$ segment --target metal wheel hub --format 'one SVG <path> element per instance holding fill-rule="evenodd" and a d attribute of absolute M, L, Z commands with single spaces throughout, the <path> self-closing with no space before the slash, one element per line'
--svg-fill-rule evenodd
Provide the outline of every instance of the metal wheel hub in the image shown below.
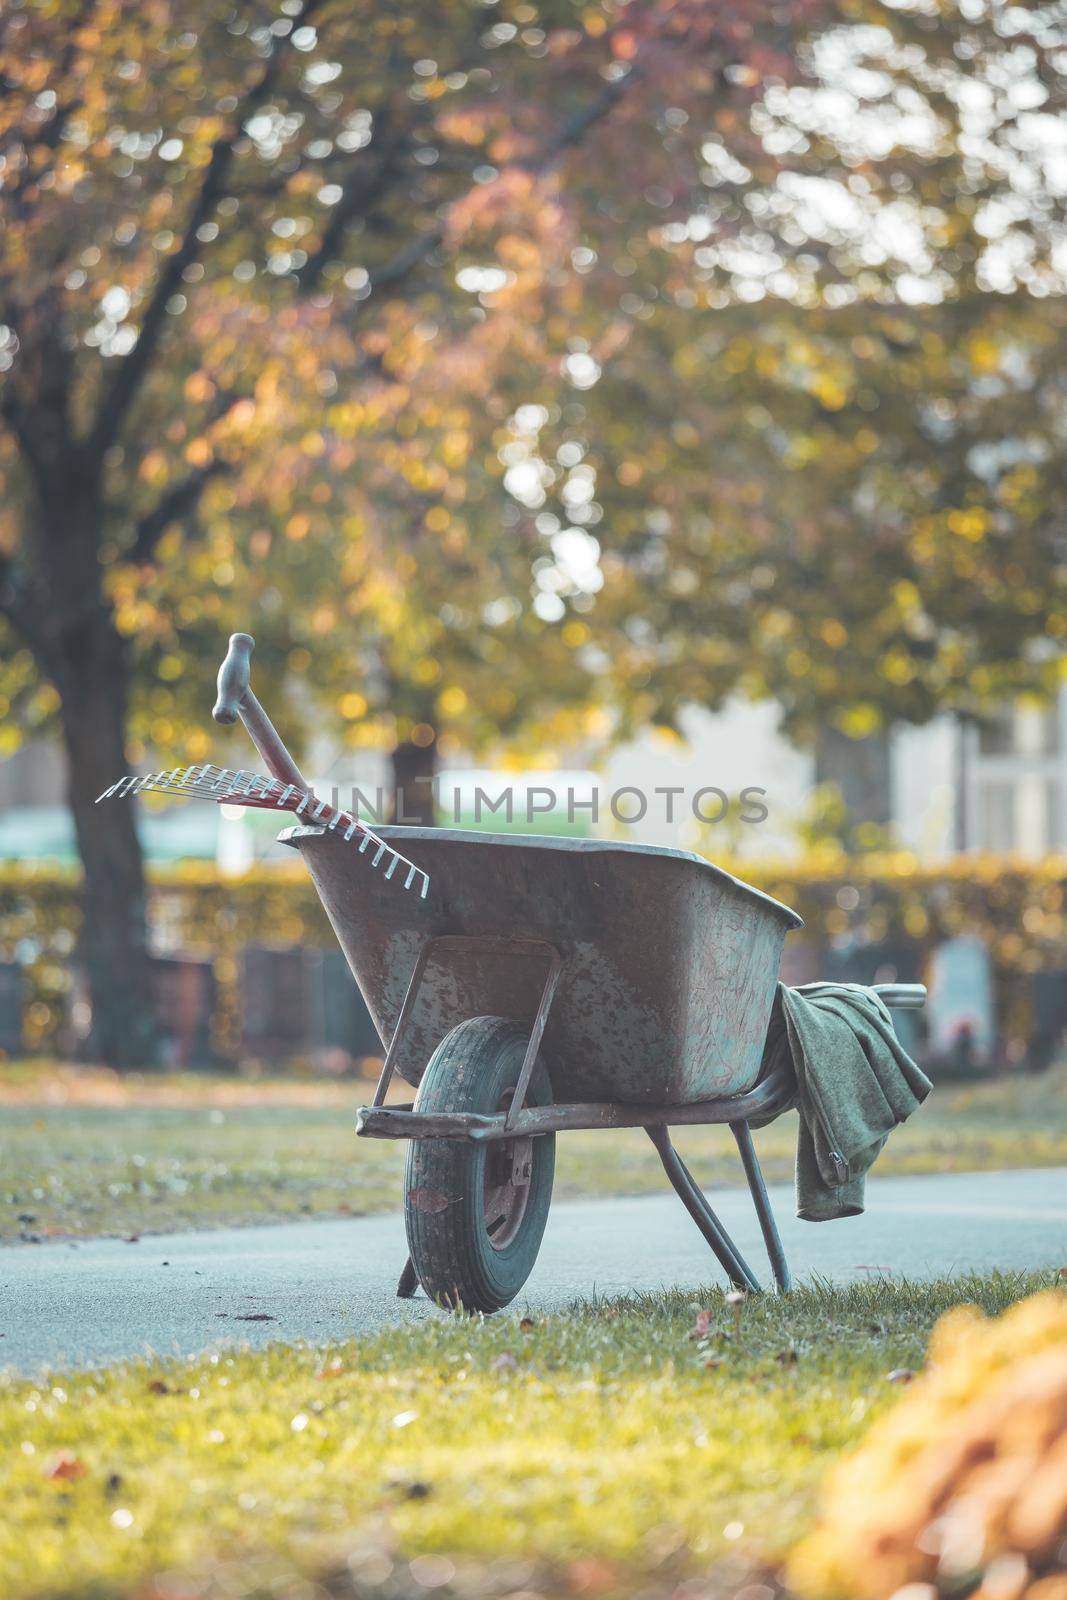
<path fill-rule="evenodd" d="M 490 1244 L 496 1250 L 503 1250 L 515 1239 L 527 1210 L 533 1161 L 533 1138 L 518 1137 L 514 1139 L 492 1141 L 486 1149 L 483 1185 L 483 1218 Z M 511 1102 L 513 1091 L 509 1090 L 501 1098 L 497 1110 L 506 1112 Z"/>

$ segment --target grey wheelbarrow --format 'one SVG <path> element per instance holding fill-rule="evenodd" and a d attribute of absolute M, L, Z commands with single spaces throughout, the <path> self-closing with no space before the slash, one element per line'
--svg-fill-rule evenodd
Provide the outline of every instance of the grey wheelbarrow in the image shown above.
<path fill-rule="evenodd" d="M 122 782 L 109 795 L 140 786 L 298 812 L 302 822 L 280 834 L 302 857 L 386 1050 L 372 1103 L 357 1113 L 358 1137 L 409 1140 L 404 1205 L 409 1254 L 397 1291 L 407 1298 L 420 1286 L 434 1301 L 467 1311 L 493 1312 L 515 1299 L 536 1261 L 551 1202 L 557 1132 L 643 1128 L 659 1154 L 665 1173 L 734 1286 L 755 1293 L 759 1282 L 671 1142 L 671 1127 L 725 1123 L 733 1133 L 778 1290 L 789 1290 L 790 1275 L 750 1129 L 791 1107 L 796 1091 L 791 1073 L 761 1070 L 785 936 L 802 923 L 796 912 L 698 856 L 678 850 L 586 839 L 548 838 L 394 826 L 376 830 L 313 795 L 248 686 L 251 638 L 236 634 L 219 677 L 218 721 L 242 719 L 271 772 L 270 779 L 205 767 Z M 888 1006 L 921 1007 L 926 994 L 921 985 L 880 985 L 877 991 Z M 411 1100 L 390 1097 L 397 1078 L 415 1091 Z"/>
<path fill-rule="evenodd" d="M 557 1132 L 643 1128 L 657 1150 L 668 1178 L 734 1286 L 758 1292 L 759 1282 L 671 1142 L 670 1127 L 726 1123 L 734 1137 L 779 1291 L 790 1287 L 789 1269 L 751 1136 L 751 1123 L 770 1119 L 793 1104 L 796 1084 L 784 1073 L 760 1075 L 785 935 L 802 924 L 795 912 L 699 857 L 677 850 L 585 839 L 538 838 L 409 827 L 383 827 L 381 836 L 429 872 L 427 900 L 414 902 L 362 880 L 349 852 L 323 828 L 303 825 L 281 835 L 301 854 L 387 1051 L 372 1103 L 357 1114 L 359 1137 L 409 1140 L 404 1202 L 409 1257 L 397 1291 L 407 1297 L 420 1285 L 435 1300 L 472 1311 L 496 1311 L 516 1297 L 534 1265 L 549 1212 Z M 889 1006 L 921 1006 L 926 992 L 918 985 L 880 985 L 877 991 Z M 416 1091 L 412 1100 L 394 1104 L 389 1095 L 397 1077 Z"/>

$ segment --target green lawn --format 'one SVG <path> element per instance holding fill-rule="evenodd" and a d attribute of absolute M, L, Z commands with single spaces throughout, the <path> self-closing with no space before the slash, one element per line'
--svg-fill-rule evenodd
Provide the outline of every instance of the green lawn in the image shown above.
<path fill-rule="evenodd" d="M 73 1600 L 192 1600 L 196 1596 L 290 1595 L 310 1600 L 353 1592 L 414 1595 L 437 1588 L 470 1595 L 635 1592 L 666 1595 L 686 1575 L 774 1566 L 811 1519 L 817 1486 L 828 1466 L 900 1392 L 900 1373 L 920 1368 L 932 1322 L 949 1306 L 970 1299 L 991 1312 L 1055 1281 L 1053 1273 L 922 1285 L 873 1283 L 730 1303 L 717 1291 L 577 1309 L 537 1324 L 505 1315 L 486 1321 L 442 1318 L 325 1352 L 285 1347 L 37 1380 L 0 1379 L 0 1460 L 4 1462 L 5 1504 L 0 1526 L 0 1594 Z"/>
<path fill-rule="evenodd" d="M 0 1070 L 0 1241 L 68 1234 L 126 1234 L 330 1214 L 362 1214 L 394 1208 L 401 1198 L 403 1147 L 354 1137 L 355 1108 L 370 1095 L 367 1085 L 274 1080 L 248 1084 L 204 1077 L 139 1078 L 125 1084 L 104 1073 L 83 1075 L 8 1066 Z M 879 1163 L 879 1172 L 911 1173 L 1067 1164 L 1067 1066 L 1038 1077 L 1019 1077 L 970 1087 L 937 1090 L 912 1121 L 894 1134 Z M 571 1133 L 557 1140 L 557 1197 L 646 1193 L 665 1183 L 655 1152 L 640 1130 L 612 1133 Z M 733 1140 L 725 1128 L 680 1130 L 676 1143 L 709 1189 L 741 1180 Z M 768 1180 L 791 1179 L 796 1122 L 790 1114 L 756 1136 Z"/>

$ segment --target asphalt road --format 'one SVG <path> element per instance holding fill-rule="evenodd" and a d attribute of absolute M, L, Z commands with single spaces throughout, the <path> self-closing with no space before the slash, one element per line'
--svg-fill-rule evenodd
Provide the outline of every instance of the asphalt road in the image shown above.
<path fill-rule="evenodd" d="M 189 1354 L 231 1342 L 261 1345 L 277 1340 L 333 1341 L 394 1323 L 442 1315 L 423 1298 L 398 1303 L 393 1291 L 406 1254 L 402 1218 L 383 1216 L 144 1237 L 134 1245 L 111 1239 L 0 1248 L 0 1366 L 33 1373 L 43 1366 L 97 1364 L 148 1352 Z M 795 1221 L 789 1189 L 771 1189 L 794 1276 L 799 1280 L 818 1275 L 839 1282 L 875 1274 L 927 1277 L 996 1268 L 1015 1269 L 1067 1265 L 1067 1170 L 871 1179 L 865 1217 L 815 1225 Z M 516 1310 L 559 1310 L 579 1298 L 720 1281 L 717 1265 L 675 1196 L 563 1203 L 553 1207 L 541 1255 Z M 745 1190 L 731 1190 L 712 1197 L 722 1219 L 761 1278 L 767 1275 L 761 1241 Z"/>

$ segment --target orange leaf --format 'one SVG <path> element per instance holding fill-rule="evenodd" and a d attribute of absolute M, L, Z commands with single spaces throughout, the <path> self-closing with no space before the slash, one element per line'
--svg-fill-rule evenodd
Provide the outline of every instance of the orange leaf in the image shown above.
<path fill-rule="evenodd" d="M 84 1476 L 87 1470 L 83 1463 L 70 1451 L 64 1450 L 57 1453 L 47 1470 L 46 1475 L 49 1480 L 58 1481 L 72 1481 Z"/>

